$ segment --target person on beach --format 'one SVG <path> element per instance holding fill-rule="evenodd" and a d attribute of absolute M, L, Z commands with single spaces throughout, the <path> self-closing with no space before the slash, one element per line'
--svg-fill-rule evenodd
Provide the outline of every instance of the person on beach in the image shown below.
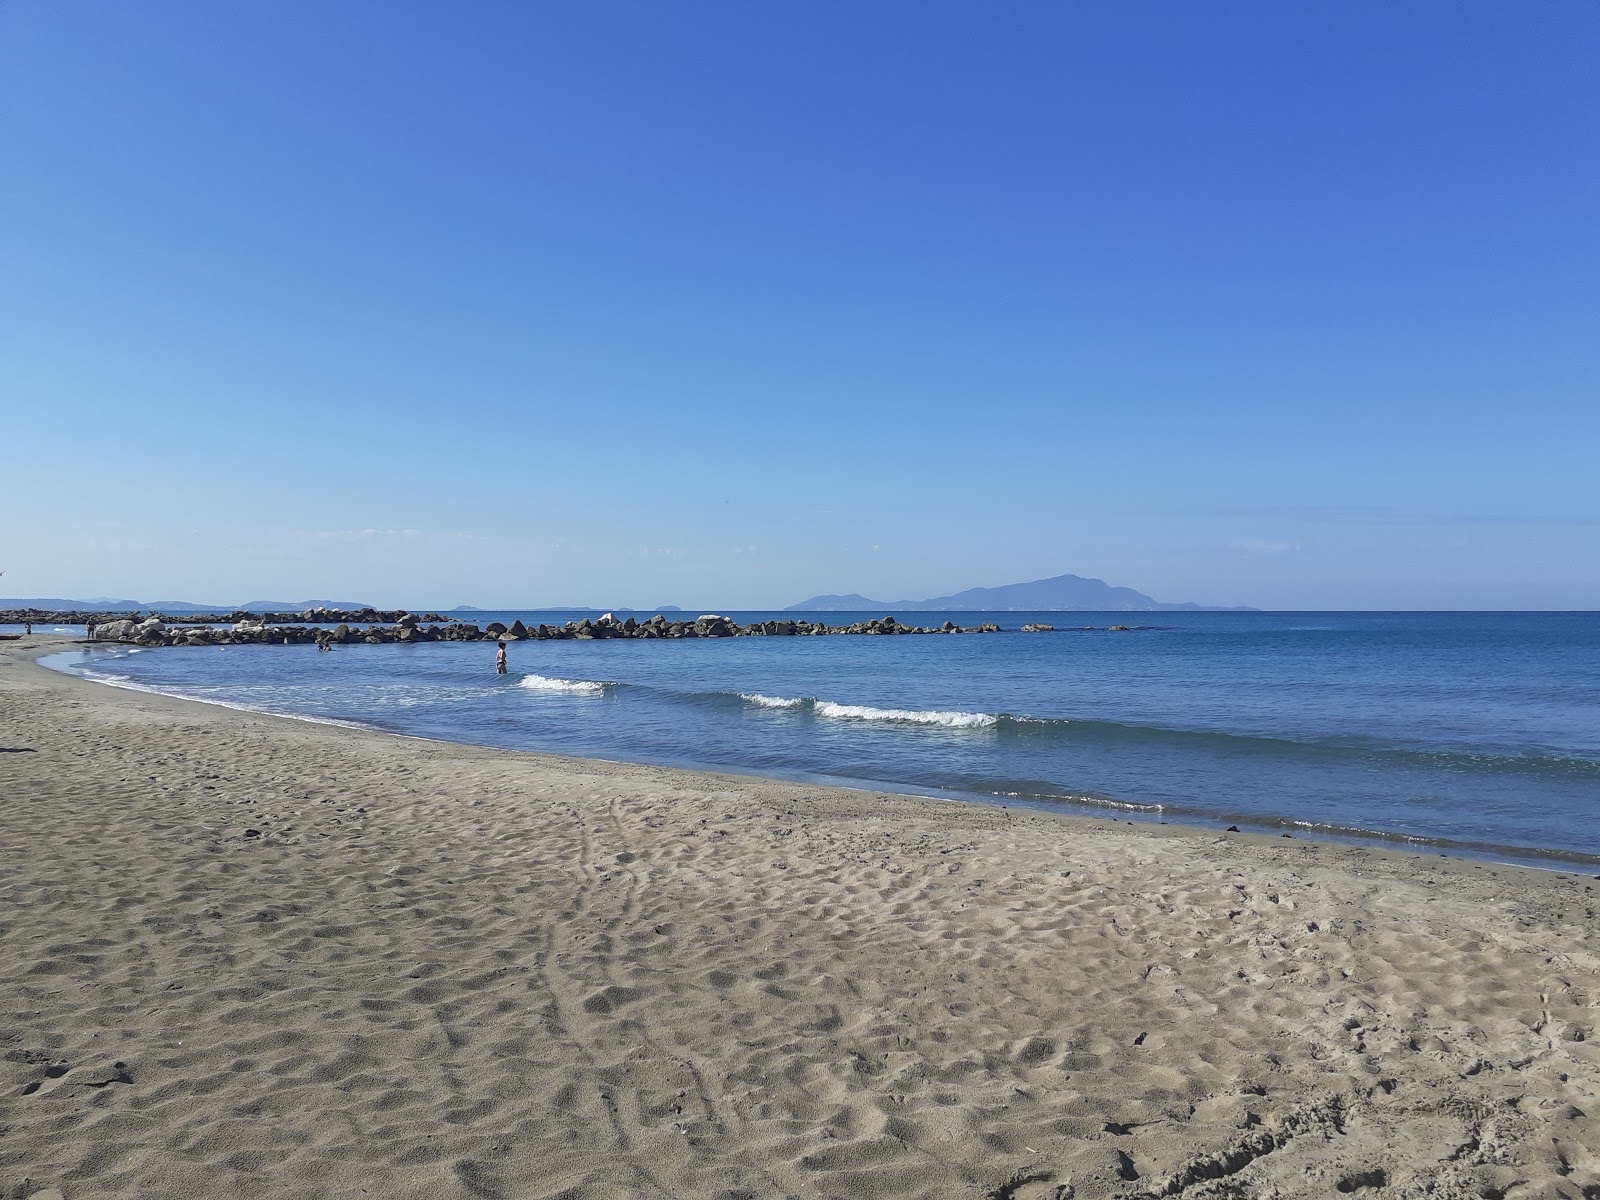
<path fill-rule="evenodd" d="M 502 641 L 497 642 L 496 665 L 496 673 L 502 675 L 507 674 L 508 669 L 507 662 L 506 643 Z"/>
<path fill-rule="evenodd" d="M 25 635 L 31 636 L 33 632 L 32 623 L 30 622 L 25 622 Z"/>
<path fill-rule="evenodd" d="M 94 639 L 96 624 L 93 620 L 86 623 L 86 639 L 92 641 Z"/>

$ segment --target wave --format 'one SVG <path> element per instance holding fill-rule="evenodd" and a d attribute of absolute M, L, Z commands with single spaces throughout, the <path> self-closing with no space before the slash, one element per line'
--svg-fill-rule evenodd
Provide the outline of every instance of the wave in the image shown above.
<path fill-rule="evenodd" d="M 547 677 L 530 672 L 518 680 L 516 686 L 530 690 L 574 694 L 600 694 L 604 692 L 607 684 L 589 681 L 578 681 Z"/>
<path fill-rule="evenodd" d="M 736 693 L 739 699 L 758 707 L 777 709 L 804 709 L 819 716 L 836 719 L 889 722 L 957 728 L 991 728 L 1001 720 L 999 715 L 979 712 L 891 709 L 865 705 L 851 705 L 809 697 L 779 697 L 756 693 Z"/>
<path fill-rule="evenodd" d="M 883 721 L 942 726 L 952 728 L 989 728 L 998 724 L 1000 717 L 994 714 L 954 711 L 889 709 L 860 705 L 846 705 L 828 701 L 812 700 L 814 712 L 825 717 L 874 721 Z"/>
<path fill-rule="evenodd" d="M 1184 751 L 1231 756 L 1270 755 L 1382 762 L 1465 773 L 1516 774 L 1600 779 L 1600 760 L 1553 753 L 1542 754 L 1511 748 L 1421 748 L 1379 744 L 1373 738 L 1302 738 L 1129 723 L 1108 720 L 1026 716 L 1012 714 L 930 709 L 903 709 L 843 703 L 811 697 L 785 697 L 751 692 L 678 694 L 678 698 L 709 702 L 735 700 L 761 708 L 805 712 L 828 718 L 936 726 L 957 729 L 991 729 L 1001 736 L 1020 738 L 1058 738 L 1089 742 L 1142 742 L 1148 747 L 1165 744 Z"/>
<path fill-rule="evenodd" d="M 776 708 L 793 708 L 801 706 L 806 703 L 806 698 L 790 698 L 776 697 L 755 693 L 742 693 L 736 693 L 740 699 L 761 707 Z"/>
<path fill-rule="evenodd" d="M 984 794 L 1004 799 L 1016 799 L 1032 802 L 1040 802 L 1046 807 L 1058 804 L 1069 804 L 1110 809 L 1123 812 L 1143 814 L 1164 814 L 1170 809 L 1167 804 L 1123 801 L 1086 792 L 1066 791 L 1055 788 L 1012 790 L 1005 785 L 997 784 L 983 789 Z"/>

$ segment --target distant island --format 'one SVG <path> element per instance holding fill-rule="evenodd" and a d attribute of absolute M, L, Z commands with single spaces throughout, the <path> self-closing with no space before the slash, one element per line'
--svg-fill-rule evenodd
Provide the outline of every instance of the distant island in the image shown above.
<path fill-rule="evenodd" d="M 1248 607 L 1205 606 L 1190 602 L 1164 603 L 1130 588 L 1112 586 L 1099 579 L 1066 574 L 1046 579 L 989 588 L 971 588 L 953 595 L 921 600 L 881 601 L 855 594 L 841 595 L 820 595 L 787 607 L 785 612 L 852 611 L 1259 611 Z"/>

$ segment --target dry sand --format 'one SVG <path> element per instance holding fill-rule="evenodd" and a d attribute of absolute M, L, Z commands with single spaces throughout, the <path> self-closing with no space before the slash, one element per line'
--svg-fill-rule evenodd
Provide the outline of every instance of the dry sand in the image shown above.
<path fill-rule="evenodd" d="M 1600 1196 L 1600 880 L 1322 844 L 1062 817 L 743 778 L 446 745 L 278 719 L 98 686 L 47 672 L 30 661 L 50 639 L 0 644 L 0 1197 L 995 1197 Z"/>

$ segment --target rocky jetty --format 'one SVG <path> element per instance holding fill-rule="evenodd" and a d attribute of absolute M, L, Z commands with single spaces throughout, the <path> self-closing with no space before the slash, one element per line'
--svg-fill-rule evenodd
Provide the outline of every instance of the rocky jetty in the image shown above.
<path fill-rule="evenodd" d="M 963 627 L 949 621 L 936 628 L 904 625 L 891 616 L 836 627 L 802 620 L 775 620 L 741 625 L 723 616 L 708 613 L 692 620 L 672 620 L 659 613 L 642 622 L 630 616 L 620 621 L 611 613 L 558 626 L 491 623 L 484 627 L 458 622 L 439 625 L 437 617 L 400 613 L 390 623 L 371 623 L 365 628 L 343 619 L 333 628 L 271 622 L 254 613 L 230 625 L 196 626 L 155 617 L 112 619 L 98 625 L 94 639 L 151 646 L 250 644 L 370 644 L 458 641 L 568 640 L 710 638 L 744 636 L 907 635 L 1001 632 L 999 625 L 988 623 Z"/>
<path fill-rule="evenodd" d="M 104 624 L 120 620 L 133 619 L 142 620 L 146 614 L 127 611 L 50 610 L 33 608 L 0 610 L 0 624 L 46 623 L 80 625 L 87 623 Z"/>
<path fill-rule="evenodd" d="M 104 625 L 127 620 L 138 622 L 157 619 L 169 625 L 211 625 L 256 622 L 272 625 L 317 624 L 336 622 L 372 623 L 395 623 L 410 615 L 406 610 L 378 610 L 371 608 L 352 610 L 337 610 L 317 607 L 295 612 L 256 612 L 248 610 L 236 610 L 226 613 L 174 615 L 133 611 L 104 611 L 24 609 L 0 610 L 0 624 L 41 623 Z M 444 622 L 446 618 L 436 613 L 428 613 L 417 620 L 436 623 Z"/>

